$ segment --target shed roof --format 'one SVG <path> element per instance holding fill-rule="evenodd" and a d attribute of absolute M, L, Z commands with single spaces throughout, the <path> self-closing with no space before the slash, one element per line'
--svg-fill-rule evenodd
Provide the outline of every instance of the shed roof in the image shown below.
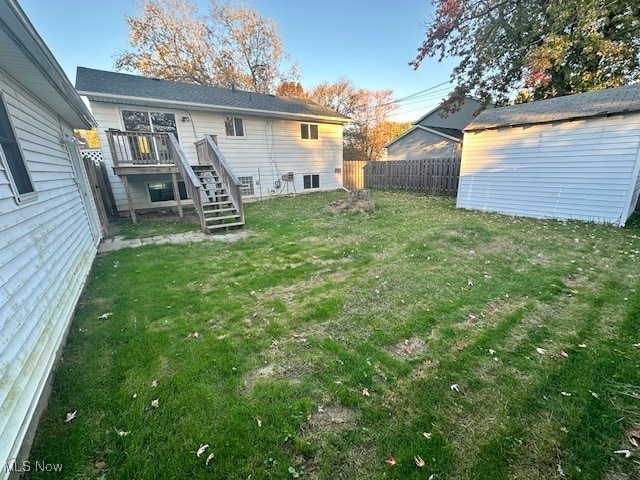
<path fill-rule="evenodd" d="M 315 118 L 338 123 L 346 123 L 349 118 L 334 111 L 311 101 L 258 93 L 179 82 L 99 70 L 82 67 L 77 68 L 76 87 L 81 95 L 85 95 L 91 100 L 113 103 L 125 103 L 178 105 L 209 110 L 246 112 L 261 115 L 271 115 L 285 117 Z"/>
<path fill-rule="evenodd" d="M 25 88 L 72 126 L 76 128 L 89 128 L 95 124 L 91 114 L 58 63 L 21 8 L 15 0 L 0 0 L 0 67 Z"/>
<path fill-rule="evenodd" d="M 640 86 L 638 84 L 570 95 L 510 106 L 486 110 L 465 128 L 465 132 L 510 126 L 556 122 L 589 117 L 605 116 L 640 111 Z"/>

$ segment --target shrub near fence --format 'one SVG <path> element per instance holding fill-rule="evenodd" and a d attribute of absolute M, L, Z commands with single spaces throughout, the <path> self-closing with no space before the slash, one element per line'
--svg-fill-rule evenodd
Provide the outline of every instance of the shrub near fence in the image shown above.
<path fill-rule="evenodd" d="M 374 188 L 418 190 L 436 194 L 455 195 L 457 192 L 461 160 L 459 156 L 449 158 L 429 158 L 417 160 L 385 161 L 379 161 L 369 162 L 364 168 L 364 182 L 365 188 Z"/>

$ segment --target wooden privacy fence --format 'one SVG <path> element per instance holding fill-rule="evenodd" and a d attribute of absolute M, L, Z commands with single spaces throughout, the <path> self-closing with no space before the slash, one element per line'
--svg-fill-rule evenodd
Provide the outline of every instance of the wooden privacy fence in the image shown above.
<path fill-rule="evenodd" d="M 350 190 L 356 190 L 365 188 L 364 173 L 364 168 L 369 162 L 366 160 L 343 160 L 343 187 Z"/>
<path fill-rule="evenodd" d="M 419 190 L 436 194 L 455 195 L 457 192 L 461 160 L 459 156 L 449 158 L 429 158 L 417 160 L 385 161 L 378 161 L 368 162 L 364 168 L 364 188 L 377 188 Z"/>

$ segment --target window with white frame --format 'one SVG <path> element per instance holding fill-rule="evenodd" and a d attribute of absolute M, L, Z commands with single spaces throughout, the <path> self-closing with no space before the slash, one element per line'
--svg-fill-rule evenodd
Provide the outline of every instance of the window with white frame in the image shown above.
<path fill-rule="evenodd" d="M 316 140 L 319 138 L 318 131 L 318 125 L 316 124 L 301 123 L 301 138 L 307 140 Z"/>
<path fill-rule="evenodd" d="M 307 175 L 303 175 L 303 188 L 306 189 L 317 189 L 320 187 L 319 182 L 319 174 L 311 174 Z"/>
<path fill-rule="evenodd" d="M 168 201 L 172 201 L 175 200 L 172 182 L 148 182 L 147 186 L 149 194 L 149 198 L 152 203 Z M 185 185 L 183 181 L 178 181 L 178 189 L 181 200 L 187 200 L 187 194 Z"/>
<path fill-rule="evenodd" d="M 245 137 L 244 130 L 243 120 L 241 117 L 225 116 L 225 128 L 226 136 L 231 137 Z"/>
<path fill-rule="evenodd" d="M 0 159 L 4 165 L 9 175 L 12 187 L 17 200 L 23 200 L 28 197 L 35 194 L 35 188 L 19 145 L 12 126 L 3 96 L 0 92 Z"/>
<path fill-rule="evenodd" d="M 254 196 L 255 194 L 253 176 L 241 176 L 237 178 L 241 183 L 240 191 L 241 195 L 246 196 Z"/>

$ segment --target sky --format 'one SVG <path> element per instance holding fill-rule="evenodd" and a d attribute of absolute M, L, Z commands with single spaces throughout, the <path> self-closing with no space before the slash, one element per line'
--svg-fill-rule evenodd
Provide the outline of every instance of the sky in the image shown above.
<path fill-rule="evenodd" d="M 253 0 L 253 4 L 262 16 L 270 18 L 277 23 L 287 52 L 300 68 L 302 86 L 307 89 L 322 82 L 332 82 L 345 75 L 358 87 L 374 90 L 392 89 L 396 98 L 402 98 L 449 81 L 453 63 L 439 63 L 434 59 L 426 59 L 416 72 L 408 64 L 414 57 L 423 39 L 427 23 L 432 19 L 433 9 L 430 0 L 321 0 L 309 1 L 283 0 Z M 17 0 L 72 82 L 75 82 L 76 66 L 115 71 L 114 56 L 129 49 L 128 32 L 125 16 L 135 16 L 137 11 L 135 0 L 84 1 L 74 0 Z M 422 95 L 399 103 L 399 108 L 390 119 L 398 121 L 414 121 L 438 105 L 452 87 L 448 83 Z M 208 5 L 208 0 L 191 0 L 205 13 Z"/>

